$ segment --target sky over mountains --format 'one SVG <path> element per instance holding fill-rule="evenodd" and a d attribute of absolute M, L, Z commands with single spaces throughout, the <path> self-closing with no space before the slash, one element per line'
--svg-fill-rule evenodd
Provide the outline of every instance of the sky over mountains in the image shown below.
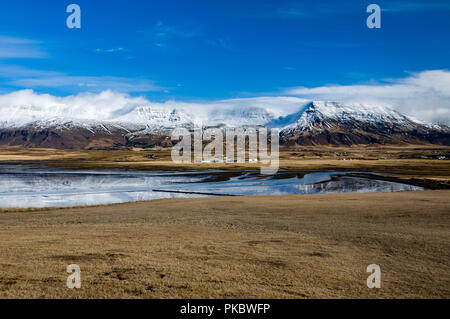
<path fill-rule="evenodd" d="M 66 25 L 66 4 L 53 0 L 0 2 L 0 111 L 4 114 L 13 107 L 31 105 L 49 115 L 56 106 L 76 115 L 108 117 L 147 104 L 169 107 L 182 104 L 198 112 L 203 108 L 245 106 L 259 103 L 281 115 L 292 113 L 306 100 L 327 100 L 389 105 L 402 113 L 422 120 L 449 123 L 450 45 L 448 38 L 450 6 L 448 0 L 380 0 L 382 29 L 367 29 L 366 22 L 368 1 L 352 0 L 345 1 L 323 0 L 319 2 L 310 0 L 210 1 L 165 1 L 131 0 L 126 2 L 101 0 L 76 0 L 82 11 L 81 29 L 68 29 Z"/>
<path fill-rule="evenodd" d="M 442 70 L 436 70 L 412 74 L 405 78 L 387 80 L 383 82 L 361 85 L 334 85 L 312 88 L 296 87 L 287 89 L 281 92 L 259 97 L 241 98 L 195 102 L 187 102 L 173 99 L 165 102 L 155 102 L 143 96 L 132 96 L 128 94 L 110 90 L 97 93 L 83 93 L 62 97 L 46 94 L 41 94 L 31 90 L 23 90 L 0 95 L 0 111 L 3 115 L 3 121 L 7 118 L 16 121 L 28 115 L 20 112 L 21 108 L 32 109 L 37 118 L 49 118 L 57 116 L 63 116 L 93 120 L 97 119 L 108 120 L 122 116 L 141 106 L 150 106 L 169 110 L 176 109 L 188 110 L 194 114 L 205 114 L 213 110 L 235 109 L 262 108 L 277 117 L 284 116 L 296 112 L 309 101 L 314 100 L 337 101 L 386 106 L 393 108 L 401 113 L 424 121 L 448 124 L 450 120 L 450 72 Z"/>

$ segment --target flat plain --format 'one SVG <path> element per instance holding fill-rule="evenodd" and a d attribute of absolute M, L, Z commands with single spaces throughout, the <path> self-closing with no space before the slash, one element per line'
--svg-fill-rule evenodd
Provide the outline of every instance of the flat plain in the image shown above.
<path fill-rule="evenodd" d="M 40 209 L 0 209 L 0 298 L 273 298 L 450 298 L 450 190 L 440 189 L 415 192 L 237 197 L 218 197 L 191 199 L 170 199 L 102 206 Z M 319 148 L 313 155 L 309 150 L 282 153 L 281 166 L 285 169 L 307 170 L 316 169 L 362 169 L 409 181 L 417 180 L 445 189 L 449 179 L 449 161 L 407 157 L 417 151 L 387 149 L 382 155 L 376 150 L 339 150 L 339 155 Z M 142 150 L 116 153 L 103 151 L 4 150 L 0 151 L 3 161 L 18 163 L 35 163 L 58 166 L 157 169 L 164 167 L 168 152 L 154 152 L 156 159 L 147 160 Z M 66 268 L 70 263 L 81 266 L 82 289 L 68 289 Z M 381 265 L 382 283 L 381 289 L 368 289 L 366 267 L 370 264 Z M 449 150 L 423 149 L 424 156 L 435 156 Z M 366 159 L 356 158 L 364 153 Z"/>
<path fill-rule="evenodd" d="M 217 298 L 446 298 L 450 297 L 450 190 L 438 191 L 362 194 L 306 195 L 188 199 L 174 199 L 103 206 L 60 209 L 6 210 L 0 213 L 0 298 Z M 66 286 L 66 266 L 77 263 L 81 268 L 82 288 L 70 290 Z M 368 289 L 366 267 L 370 264 L 379 264 L 382 272 L 382 289 Z"/>

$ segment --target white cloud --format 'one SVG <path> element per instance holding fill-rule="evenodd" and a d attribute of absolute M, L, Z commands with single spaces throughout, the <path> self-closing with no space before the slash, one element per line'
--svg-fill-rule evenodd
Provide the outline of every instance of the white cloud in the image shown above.
<path fill-rule="evenodd" d="M 113 53 L 120 52 L 124 51 L 124 48 L 120 47 L 118 48 L 114 48 L 106 49 L 98 48 L 94 51 L 96 52 L 99 53 Z"/>
<path fill-rule="evenodd" d="M 6 80 L 9 85 L 22 88 L 33 89 L 52 88 L 63 89 L 72 92 L 81 92 L 85 91 L 96 92 L 100 92 L 106 90 L 112 90 L 126 93 L 139 92 L 164 91 L 166 89 L 156 85 L 154 81 L 143 78 L 129 78 L 110 76 L 77 76 L 69 75 L 59 72 L 31 69 L 18 66 L 4 65 L 0 65 L 0 77 Z"/>
<path fill-rule="evenodd" d="M 29 58 L 43 58 L 47 57 L 47 54 L 41 50 L 39 46 L 40 42 L 32 40 L 21 38 L 14 37 L 0 36 L 0 59 L 6 59 Z"/>
<path fill-rule="evenodd" d="M 31 90 L 22 90 L 6 94 L 0 95 L 0 124 L 10 126 L 20 126 L 38 120 L 48 120 L 54 118 L 62 118 L 70 120 L 104 120 L 134 122 L 138 120 L 130 113 L 138 107 L 143 106 L 152 107 L 155 111 L 164 110 L 169 112 L 175 109 L 188 113 L 194 119 L 199 122 L 213 120 L 219 121 L 223 119 L 230 121 L 238 121 L 246 120 L 242 115 L 244 110 L 264 110 L 276 117 L 285 115 L 297 111 L 309 101 L 294 97 L 263 97 L 222 100 L 207 102 L 185 102 L 172 100 L 161 103 L 152 102 L 143 97 L 133 97 L 129 95 L 108 90 L 98 93 L 82 93 L 64 97 L 60 97 L 47 94 L 39 94 Z M 264 121 L 264 117 L 259 119 Z"/>
<path fill-rule="evenodd" d="M 47 120 L 55 117 L 59 117 L 71 119 L 98 120 L 107 120 L 112 119 L 127 111 L 133 110 L 136 106 L 148 103 L 147 99 L 140 97 L 131 97 L 128 95 L 111 91 L 106 91 L 99 93 L 83 93 L 76 95 L 64 97 L 59 97 L 47 94 L 39 94 L 31 90 L 23 90 L 5 94 L 0 96 L 0 112 L 2 115 L 1 121 L 23 124 L 35 120 Z"/>
<path fill-rule="evenodd" d="M 164 24 L 162 21 L 158 21 L 155 26 L 155 37 L 161 39 L 166 39 L 175 37 L 190 38 L 195 37 L 200 35 L 199 31 L 181 29 L 181 28 L 176 26 Z"/>
<path fill-rule="evenodd" d="M 101 91 L 107 89 L 122 92 L 138 92 L 161 91 L 162 89 L 154 84 L 154 82 L 146 79 L 137 79 L 117 77 L 107 76 L 102 76 L 98 77 L 94 76 L 71 76 L 62 74 L 58 75 L 39 77 L 18 79 L 11 81 L 11 84 L 22 87 L 37 88 L 63 88 L 72 90 L 93 91 Z"/>
<path fill-rule="evenodd" d="M 183 26 L 183 27 L 172 25 L 167 25 L 162 21 L 158 21 L 155 25 L 153 30 L 152 30 L 151 34 L 153 38 L 155 46 L 162 49 L 166 49 L 172 45 L 168 44 L 171 43 L 176 39 L 180 40 L 181 39 L 189 39 L 197 37 L 201 35 L 201 33 L 198 28 L 194 29 Z"/>
<path fill-rule="evenodd" d="M 274 117 L 284 116 L 298 112 L 305 104 L 312 100 L 327 100 L 382 104 L 391 106 L 403 114 L 415 117 L 420 120 L 448 122 L 450 118 L 450 72 L 442 70 L 415 73 L 405 78 L 388 80 L 383 83 L 367 85 L 338 85 L 309 88 L 299 87 L 288 89 L 284 93 L 291 96 L 269 96 L 197 102 L 190 102 L 171 100 L 161 103 L 153 102 L 144 97 L 133 97 L 125 93 L 120 93 L 115 90 L 107 90 L 94 93 L 90 85 L 98 85 L 98 87 L 121 87 L 123 91 L 134 90 L 128 87 L 138 85 L 129 79 L 101 77 L 66 77 L 54 72 L 50 74 L 40 71 L 25 69 L 16 69 L 20 76 L 29 79 L 37 78 L 40 87 L 44 78 L 49 81 L 48 86 L 55 85 L 54 81 L 70 86 L 74 83 L 81 85 L 80 90 L 92 92 L 62 97 L 37 93 L 32 90 L 23 90 L 0 95 L 0 122 L 5 120 L 26 122 L 35 119 L 48 119 L 54 117 L 65 117 L 79 119 L 102 120 L 114 120 L 127 115 L 139 106 L 150 106 L 156 109 L 170 110 L 177 109 L 185 111 L 201 121 L 214 117 L 218 119 L 225 118 L 231 121 L 246 115 L 245 110 L 265 110 Z M 21 84 L 37 85 L 29 82 Z M 0 78 L 3 70 L 0 66 Z"/>
<path fill-rule="evenodd" d="M 450 72 L 446 70 L 432 70 L 418 73 L 412 73 L 408 77 L 401 79 L 391 79 L 387 80 L 383 83 L 379 83 L 367 85 L 334 85 L 310 88 L 300 87 L 296 87 L 285 90 L 286 94 L 312 99 L 378 103 L 388 104 L 400 112 L 418 119 L 433 122 L 439 122 L 450 123 Z"/>

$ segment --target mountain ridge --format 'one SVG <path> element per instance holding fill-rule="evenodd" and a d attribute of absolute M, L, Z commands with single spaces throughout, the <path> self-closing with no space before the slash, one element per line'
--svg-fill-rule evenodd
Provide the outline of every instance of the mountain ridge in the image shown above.
<path fill-rule="evenodd" d="M 172 129 L 179 127 L 191 129 L 197 126 L 235 127 L 256 126 L 280 129 L 280 144 L 285 145 L 310 145 L 397 144 L 417 144 L 426 143 L 450 145 L 450 127 L 428 123 L 405 116 L 385 105 L 328 101 L 312 101 L 303 105 L 299 105 L 297 110 L 283 116 L 278 116 L 263 107 L 254 106 L 227 108 L 214 108 L 203 113 L 187 109 L 144 105 L 123 110 L 119 108 L 114 115 L 104 119 L 89 118 L 99 115 L 64 113 L 65 109 L 61 106 L 42 114 L 32 106 L 22 106 L 10 112 L 0 120 L 0 145 L 8 146 L 71 148 L 104 148 L 111 149 L 135 146 L 171 146 L 167 139 Z"/>

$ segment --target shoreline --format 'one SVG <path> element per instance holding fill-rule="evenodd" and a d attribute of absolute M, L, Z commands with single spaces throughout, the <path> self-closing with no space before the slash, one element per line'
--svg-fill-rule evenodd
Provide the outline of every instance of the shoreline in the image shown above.
<path fill-rule="evenodd" d="M 65 165 L 65 163 L 58 163 L 58 165 L 53 165 L 46 162 L 26 162 L 19 161 L 15 162 L 0 162 L 0 166 L 12 165 L 23 166 L 29 165 L 51 169 L 57 168 L 75 170 L 98 170 L 99 172 L 106 171 L 129 172 L 159 172 L 157 171 L 180 173 L 186 172 L 191 176 L 201 175 L 207 173 L 213 177 L 207 180 L 201 182 L 201 183 L 225 181 L 232 177 L 237 177 L 246 172 L 254 173 L 259 176 L 259 169 L 244 168 L 224 169 L 223 167 L 217 168 L 203 167 L 199 169 L 195 168 L 177 167 L 153 167 L 149 169 L 135 167 L 131 168 L 122 166 L 117 166 L 109 168 L 90 166 L 89 168 L 80 166 Z M 426 190 L 450 189 L 450 181 L 442 181 L 430 179 L 408 178 L 401 176 L 393 176 L 394 174 L 387 172 L 380 172 L 366 168 L 341 168 L 337 169 L 329 168 L 314 168 L 298 170 L 294 168 L 288 169 L 284 168 L 280 168 L 277 173 L 272 175 L 272 179 L 284 179 L 294 177 L 300 178 L 311 173 L 337 173 L 333 177 L 340 177 L 345 175 L 339 175 L 339 172 L 346 172 L 345 176 L 354 177 L 399 183 L 415 186 L 422 187 Z"/>
<path fill-rule="evenodd" d="M 352 195 L 364 197 L 365 195 L 376 194 L 410 193 L 434 192 L 443 191 L 448 191 L 446 190 L 405 190 L 407 191 L 383 192 L 357 192 L 335 193 L 326 193 L 304 194 L 271 195 L 232 195 L 216 194 L 211 196 L 203 197 L 170 198 L 160 198 L 148 200 L 102 204 L 86 205 L 64 206 L 31 207 L 4 207 L 0 206 L 0 213 L 16 213 L 21 212 L 25 213 L 32 212 L 37 212 L 53 210 L 89 209 L 92 208 L 104 208 L 114 206 L 120 206 L 132 204 L 146 204 L 158 201 L 166 201 L 168 202 L 178 200 L 182 200 L 203 199 L 207 198 L 214 199 L 230 197 L 243 198 L 247 199 L 252 198 L 259 199 L 268 197 L 272 197 L 276 198 L 281 197 L 294 197 L 298 196 L 302 197 L 311 196 L 328 196 L 333 197 L 337 195 Z"/>
<path fill-rule="evenodd" d="M 363 147 L 332 148 L 326 147 L 309 148 L 302 150 L 284 150 L 280 152 L 280 171 L 273 178 L 286 178 L 318 172 L 348 172 L 348 177 L 360 177 L 417 186 L 431 190 L 450 189 L 450 161 L 412 158 L 406 159 L 400 157 L 411 156 L 419 157 L 418 153 L 431 154 L 450 152 L 450 147 L 412 147 L 390 147 L 385 150 Z M 250 172 L 259 173 L 259 168 L 252 164 L 246 163 L 240 166 L 235 163 L 227 164 L 200 164 L 175 165 L 170 160 L 170 151 L 166 150 L 124 151 L 96 151 L 41 149 L 0 148 L 0 165 L 28 165 L 45 166 L 51 168 L 82 170 L 108 170 L 124 172 L 133 171 L 153 172 L 159 170 L 176 173 L 202 174 L 209 170 L 218 170 L 209 181 L 224 181 L 243 172 Z M 354 159 L 347 161 L 336 159 L 336 151 Z M 380 160 L 372 157 L 390 154 L 388 159 Z M 155 158 L 142 161 L 148 153 L 155 154 Z M 384 153 L 372 153 L 381 151 Z"/>
<path fill-rule="evenodd" d="M 155 185 L 145 191 L 140 189 L 132 190 L 111 191 L 105 190 L 98 194 L 106 194 L 118 192 L 123 193 L 146 192 L 201 195 L 200 196 L 193 196 L 197 198 L 205 196 L 214 197 L 270 196 L 269 192 L 264 194 L 252 193 L 234 194 L 232 193 L 203 190 L 195 191 L 195 184 L 204 184 L 221 182 L 225 182 L 231 179 L 237 178 L 242 182 L 248 179 L 252 180 L 263 176 L 256 172 L 247 170 L 231 171 L 224 171 L 214 170 L 210 172 L 204 171 L 177 172 L 177 174 L 171 174 L 170 171 L 159 171 L 154 174 L 142 176 L 159 176 L 172 177 L 170 176 L 202 177 L 201 180 L 188 182 L 188 184 L 193 186 L 190 191 L 189 188 L 181 189 L 165 189 Z M 307 174 L 322 173 L 327 174 L 322 179 L 311 184 L 315 186 L 332 182 L 338 182 L 342 179 L 348 177 L 352 179 L 372 179 L 380 182 L 388 180 L 389 182 L 412 186 L 417 186 L 395 178 L 386 178 L 377 174 L 365 173 L 358 171 L 349 170 L 348 172 L 338 171 L 321 170 L 305 171 L 283 170 L 268 178 L 274 181 L 295 178 L 304 178 Z M 355 190 L 341 191 L 333 190 L 326 192 L 315 192 L 305 193 L 293 191 L 292 193 L 285 193 L 286 196 L 301 195 L 301 196 L 317 194 L 324 195 L 346 193 L 354 194 L 385 193 L 411 191 L 424 191 L 428 189 L 422 187 L 421 189 L 399 189 L 395 190 L 379 189 L 374 191 L 368 190 L 361 191 Z M 98 203 L 93 203 L 93 205 L 85 204 L 81 200 L 80 205 L 56 206 L 28 206 L 24 207 L 18 206 L 0 206 L 0 212 L 10 211 L 29 210 L 35 210 L 39 208 L 66 207 L 85 207 L 102 205 Z M 33 169 L 41 169 L 40 165 L 34 164 L 23 168 L 21 165 L 13 165 L 19 168 L 16 172 L 15 168 L 11 168 L 4 173 L 0 172 L 0 176 L 5 175 L 20 175 L 24 174 L 29 175 L 26 171 L 27 168 Z M 30 175 L 53 174 L 59 174 L 65 171 L 53 167 L 41 166 L 49 171 L 33 171 Z M 116 202 L 112 201 L 103 205 L 112 205 L 126 203 L 132 203 L 137 201 L 130 200 L 123 202 Z M 100 176 L 109 176 L 108 171 L 101 171 Z M 118 172 L 124 172 L 124 170 L 114 170 L 114 175 L 121 176 Z M 92 170 L 86 171 L 87 176 L 97 172 Z M 89 193 L 84 192 L 79 194 L 89 195 L 96 194 L 95 192 Z M 268 179 L 265 175 L 261 183 Z M 151 201 L 159 199 L 158 198 L 144 200 Z M 70 174 L 70 170 L 64 172 Z M 79 193 L 73 193 L 75 196 Z M 141 171 L 145 173 L 149 171 Z"/>

